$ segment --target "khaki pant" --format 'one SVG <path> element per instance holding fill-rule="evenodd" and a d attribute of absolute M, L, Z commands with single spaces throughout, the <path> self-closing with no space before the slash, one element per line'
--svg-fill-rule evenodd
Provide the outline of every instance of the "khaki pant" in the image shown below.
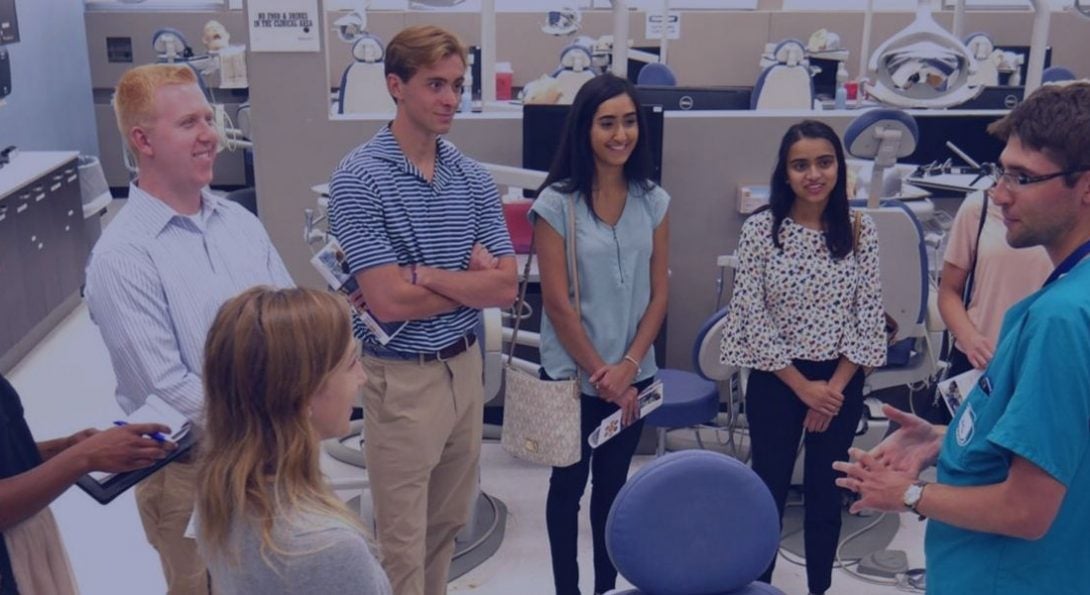
<path fill-rule="evenodd" d="M 183 536 L 195 507 L 197 467 L 194 463 L 175 461 L 145 479 L 136 487 L 135 496 L 139 513 L 148 541 L 159 553 L 168 588 L 167 595 L 206 595 L 210 593 L 207 571 L 204 563 L 197 551 L 196 540 Z"/>
<path fill-rule="evenodd" d="M 483 409 L 482 357 L 476 345 L 451 360 L 424 363 L 364 356 L 363 363 L 369 378 L 364 389 L 365 454 L 373 498 L 381 560 L 396 595 L 445 595 L 455 537 L 467 522 L 471 501 L 477 490 Z"/>

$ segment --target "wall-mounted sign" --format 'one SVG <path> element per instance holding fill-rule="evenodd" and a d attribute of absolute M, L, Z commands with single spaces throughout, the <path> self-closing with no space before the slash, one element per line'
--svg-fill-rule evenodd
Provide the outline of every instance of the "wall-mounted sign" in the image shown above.
<path fill-rule="evenodd" d="M 320 52 L 317 0 L 248 0 L 247 5 L 247 17 L 249 25 L 249 40 L 250 52 Z"/>
<path fill-rule="evenodd" d="M 668 11 L 665 18 L 661 11 L 649 11 L 646 13 L 645 28 L 645 37 L 649 40 L 662 39 L 664 27 L 666 34 L 666 39 L 676 40 L 680 38 L 680 13 L 676 11 Z"/>

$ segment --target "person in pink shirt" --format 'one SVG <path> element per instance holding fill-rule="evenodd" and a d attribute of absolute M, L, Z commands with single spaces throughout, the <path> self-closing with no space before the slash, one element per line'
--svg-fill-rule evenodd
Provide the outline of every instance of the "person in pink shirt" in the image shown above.
<path fill-rule="evenodd" d="M 950 231 L 939 288 L 939 307 L 941 316 L 955 343 L 950 353 L 949 377 L 974 368 L 983 369 L 992 358 L 1004 315 L 1010 307 L 1040 287 L 1053 267 L 1045 250 L 1039 246 L 1018 249 L 1008 246 L 1001 209 L 982 192 L 967 196 L 959 208 Z M 988 213 L 982 222 L 981 215 L 986 204 Z"/>

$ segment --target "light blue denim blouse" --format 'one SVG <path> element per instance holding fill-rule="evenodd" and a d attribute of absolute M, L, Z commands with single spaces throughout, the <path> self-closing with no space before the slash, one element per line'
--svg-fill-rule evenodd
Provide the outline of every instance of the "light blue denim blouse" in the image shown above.
<path fill-rule="evenodd" d="M 636 185 L 630 185 L 625 207 L 617 223 L 612 226 L 594 218 L 582 196 L 562 193 L 551 187 L 541 192 L 528 215 L 532 224 L 540 216 L 566 240 L 569 208 L 575 208 L 576 257 L 579 276 L 582 323 L 590 341 L 602 358 L 609 363 L 621 362 L 636 334 L 638 325 L 650 301 L 651 287 L 650 259 L 652 254 L 654 229 L 662 223 L 671 197 L 658 185 L 646 191 Z M 548 317 L 542 316 L 541 331 L 541 363 L 549 376 L 556 379 L 571 378 L 576 375 L 576 364 L 562 346 Z M 657 371 L 653 345 L 640 364 L 641 372 L 635 381 L 651 378 Z M 598 395 L 588 381 L 586 372 L 579 375 L 583 394 Z M 575 295 L 569 282 L 569 297 Z"/>

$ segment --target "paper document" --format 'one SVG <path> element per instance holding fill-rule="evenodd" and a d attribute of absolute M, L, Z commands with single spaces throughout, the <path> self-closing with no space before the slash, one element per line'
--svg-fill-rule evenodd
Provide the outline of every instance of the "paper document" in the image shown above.
<path fill-rule="evenodd" d="M 623 410 L 618 410 L 604 420 L 588 437 L 588 442 L 592 448 L 596 448 L 614 437 L 627 427 L 622 425 Z M 663 401 L 663 381 L 656 381 L 637 396 L 639 407 L 639 419 L 645 418 L 650 413 L 659 407 Z"/>
<path fill-rule="evenodd" d="M 937 389 L 952 417 L 955 416 L 958 409 L 963 401 L 977 384 L 983 372 L 977 369 L 971 369 L 939 383 L 938 382 Z"/>
<path fill-rule="evenodd" d="M 182 414 L 155 394 L 148 396 L 144 404 L 123 419 L 118 425 L 131 424 L 156 423 L 165 425 L 171 428 L 171 434 L 162 436 L 163 439 L 176 443 L 180 441 L 190 432 L 190 421 Z M 105 483 L 112 479 L 115 473 L 95 471 L 88 474 L 99 483 Z"/>
<path fill-rule="evenodd" d="M 331 288 L 346 295 L 351 295 L 359 290 L 359 285 L 355 277 L 351 274 L 345 253 L 336 239 L 331 236 L 329 242 L 311 258 L 311 263 Z M 378 320 L 367 308 L 362 310 L 356 309 L 361 321 L 382 345 L 389 343 L 401 330 L 408 323 L 403 321 L 389 323 Z"/>

